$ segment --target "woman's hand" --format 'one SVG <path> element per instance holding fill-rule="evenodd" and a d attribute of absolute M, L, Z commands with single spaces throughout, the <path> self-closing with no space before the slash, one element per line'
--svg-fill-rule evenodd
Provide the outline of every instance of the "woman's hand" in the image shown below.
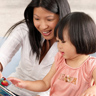
<path fill-rule="evenodd" d="M 11 84 L 13 84 L 17 87 L 21 88 L 25 88 L 26 86 L 26 81 L 21 80 L 13 77 L 8 77 L 10 78 L 6 78 L 13 83 Z"/>
<path fill-rule="evenodd" d="M 95 85 L 91 87 L 86 90 L 81 96 L 96 96 L 96 85 Z"/>
<path fill-rule="evenodd" d="M 0 80 L 2 77 L 2 72 L 0 70 Z"/>

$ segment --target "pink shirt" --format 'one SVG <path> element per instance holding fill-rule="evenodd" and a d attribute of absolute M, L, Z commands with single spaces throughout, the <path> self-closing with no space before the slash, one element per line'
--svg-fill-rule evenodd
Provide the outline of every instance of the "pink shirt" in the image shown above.
<path fill-rule="evenodd" d="M 87 89 L 91 86 L 92 73 L 93 71 L 96 67 L 96 59 L 95 57 L 91 57 L 91 56 L 78 68 L 73 68 L 67 65 L 64 58 L 61 54 L 61 53 L 58 52 L 55 58 L 56 70 L 56 72 L 52 79 L 51 84 L 50 96 L 80 96 L 80 94 L 81 94 Z"/>

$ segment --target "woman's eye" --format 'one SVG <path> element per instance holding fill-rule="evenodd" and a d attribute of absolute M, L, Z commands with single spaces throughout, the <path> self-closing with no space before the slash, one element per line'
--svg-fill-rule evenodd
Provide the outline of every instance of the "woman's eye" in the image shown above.
<path fill-rule="evenodd" d="M 48 21 L 53 21 L 53 19 L 48 19 Z"/>
<path fill-rule="evenodd" d="M 38 18 L 34 18 L 36 20 L 40 20 Z"/>

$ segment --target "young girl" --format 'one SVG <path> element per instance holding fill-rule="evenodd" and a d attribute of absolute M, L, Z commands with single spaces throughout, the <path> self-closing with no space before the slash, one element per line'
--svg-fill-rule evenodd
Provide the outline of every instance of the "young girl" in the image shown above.
<path fill-rule="evenodd" d="M 45 91 L 49 89 L 51 86 L 50 92 L 50 96 L 96 96 L 96 86 L 91 86 L 91 82 L 92 78 L 96 81 L 96 58 L 88 55 L 89 54 L 96 52 L 96 26 L 94 22 L 91 17 L 86 14 L 82 12 L 73 12 L 64 17 L 57 25 L 55 29 L 55 34 L 58 44 L 58 52 L 55 58 L 55 60 L 50 71 L 45 77 L 43 80 L 33 81 L 26 81 L 11 77 L 9 79 L 14 85 L 18 87 L 27 89 L 33 91 Z"/>

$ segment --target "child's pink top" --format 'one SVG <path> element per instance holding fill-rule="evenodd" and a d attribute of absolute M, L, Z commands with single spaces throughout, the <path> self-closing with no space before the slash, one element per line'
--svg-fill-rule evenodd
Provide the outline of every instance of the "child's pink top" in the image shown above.
<path fill-rule="evenodd" d="M 95 67 L 96 69 L 96 59 L 95 57 L 91 57 L 91 56 L 78 68 L 73 68 L 69 66 L 65 63 L 65 59 L 64 58 L 61 54 L 61 53 L 58 52 L 55 58 L 56 70 L 56 72 L 52 79 L 51 84 L 50 96 L 80 96 L 80 94 L 81 94 L 87 89 L 91 86 L 92 73 L 94 69 Z"/>

